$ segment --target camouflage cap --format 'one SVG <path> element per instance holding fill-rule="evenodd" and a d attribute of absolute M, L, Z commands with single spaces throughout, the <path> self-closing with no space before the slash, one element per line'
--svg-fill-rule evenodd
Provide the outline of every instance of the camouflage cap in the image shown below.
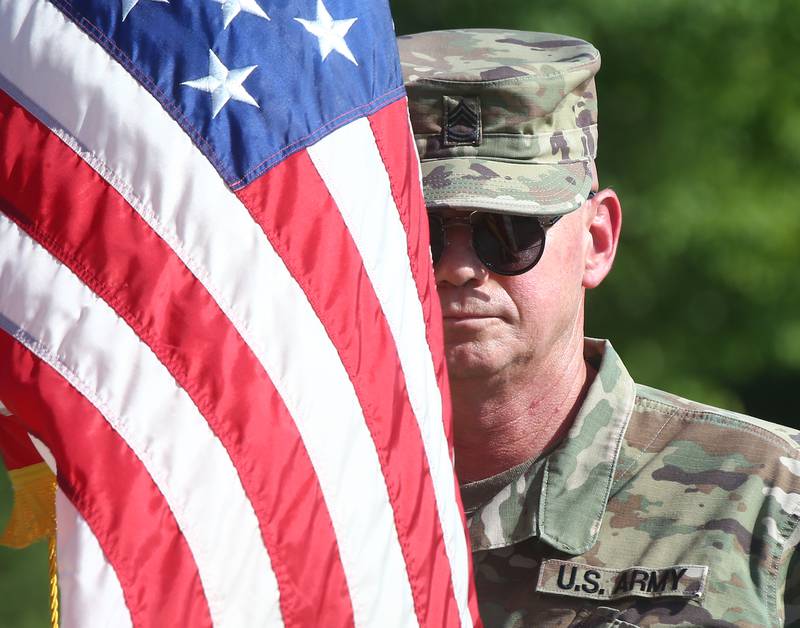
<path fill-rule="evenodd" d="M 591 162 L 597 154 L 597 104 L 594 77 L 600 66 L 600 53 L 588 42 L 561 35 L 493 29 L 465 29 L 421 33 L 397 38 L 415 139 L 421 160 L 425 198 L 428 207 L 452 207 L 475 208 L 503 213 L 555 215 L 573 211 L 584 202 L 592 186 Z"/>

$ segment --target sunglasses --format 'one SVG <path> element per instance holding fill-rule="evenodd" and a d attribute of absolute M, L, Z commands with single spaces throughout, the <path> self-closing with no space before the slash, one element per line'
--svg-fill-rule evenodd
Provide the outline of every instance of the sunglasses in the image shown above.
<path fill-rule="evenodd" d="M 474 211 L 467 215 L 444 218 L 440 213 L 429 213 L 430 241 L 433 264 L 438 263 L 447 244 L 447 228 L 457 225 L 470 227 L 472 248 L 483 265 L 493 273 L 510 276 L 522 274 L 535 266 L 542 257 L 547 231 L 563 216 L 522 216 Z M 590 192 L 588 198 L 594 197 L 594 192 Z"/>

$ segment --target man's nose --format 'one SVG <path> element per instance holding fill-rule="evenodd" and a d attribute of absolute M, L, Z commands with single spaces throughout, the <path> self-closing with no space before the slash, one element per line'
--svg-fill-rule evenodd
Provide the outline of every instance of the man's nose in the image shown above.
<path fill-rule="evenodd" d="M 433 269 L 437 286 L 444 283 L 456 286 L 462 286 L 472 281 L 479 283 L 483 282 L 488 275 L 488 271 L 478 258 L 471 244 L 471 228 L 467 225 L 454 224 L 448 226 L 445 241 L 445 245 L 441 257 Z"/>

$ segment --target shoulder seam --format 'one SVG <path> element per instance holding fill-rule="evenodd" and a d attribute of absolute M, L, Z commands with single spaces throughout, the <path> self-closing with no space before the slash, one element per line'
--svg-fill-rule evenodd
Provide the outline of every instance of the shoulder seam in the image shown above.
<path fill-rule="evenodd" d="M 672 420 L 678 413 L 677 409 L 674 408 L 667 413 L 664 422 L 653 437 L 650 440 L 642 449 L 638 455 L 622 470 L 615 480 L 615 482 L 620 482 L 627 474 L 631 472 L 642 457 L 647 453 L 666 427 L 670 424 Z M 633 405 L 636 406 L 636 400 Z M 638 394 L 635 398 L 638 399 Z"/>
<path fill-rule="evenodd" d="M 643 397 L 637 393 L 635 401 L 635 406 L 647 408 L 662 408 L 669 411 L 671 417 L 692 422 L 699 422 L 712 423 L 719 426 L 750 433 L 764 441 L 777 445 L 793 457 L 800 460 L 800 444 L 758 425 L 749 423 L 741 419 L 735 414 L 725 414 L 721 412 L 715 412 L 712 407 L 702 410 L 693 410 L 679 407 L 660 401 Z"/>

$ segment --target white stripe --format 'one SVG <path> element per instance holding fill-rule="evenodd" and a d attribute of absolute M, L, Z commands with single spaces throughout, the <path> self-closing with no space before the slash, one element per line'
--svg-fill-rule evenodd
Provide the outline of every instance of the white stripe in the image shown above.
<path fill-rule="evenodd" d="M 123 591 L 113 567 L 107 560 L 97 539 L 84 519 L 61 490 L 56 489 L 57 540 L 57 558 L 60 598 L 60 628 L 123 628 L 132 627 L 133 623 L 123 596 Z"/>
<path fill-rule="evenodd" d="M 57 468 L 55 459 L 49 448 L 40 440 L 30 433 L 28 435 L 34 447 L 47 465 L 53 474 L 57 477 Z"/>
<path fill-rule="evenodd" d="M 454 494 L 456 488 L 442 416 L 441 397 L 427 340 L 424 315 L 409 262 L 407 238 L 393 197 L 389 179 L 368 120 L 363 117 L 329 135 L 309 149 L 309 154 L 337 205 L 363 259 L 366 270 L 387 320 L 397 347 L 412 407 L 418 422 L 429 464 L 447 555 L 451 565 L 454 592 L 463 626 L 470 626 L 472 622 L 468 606 L 468 548 Z"/>
<path fill-rule="evenodd" d="M 0 415 L 7 416 L 11 416 L 12 414 L 0 401 Z"/>
<path fill-rule="evenodd" d="M 380 463 L 352 385 L 332 343 L 305 296 L 237 197 L 225 187 L 216 172 L 160 105 L 99 47 L 47 3 L 31 0 L 0 0 L 0 72 L 32 99 L 90 154 L 87 161 L 122 193 L 198 277 L 264 366 L 295 420 L 319 480 L 332 521 L 352 601 L 356 626 L 381 625 L 389 618 L 397 625 L 416 625 L 413 599 Z M 35 26 L 35 50 L 14 42 L 25 14 L 30 12 Z"/>
<path fill-rule="evenodd" d="M 260 534 L 257 519 L 227 452 L 183 389 L 129 326 L 74 275 L 0 213 L 0 310 L 8 321 L 17 326 L 14 336 L 66 379 L 95 406 L 139 458 L 168 503 L 194 557 L 215 626 L 239 627 L 246 625 L 281 626 L 277 586 Z"/>

